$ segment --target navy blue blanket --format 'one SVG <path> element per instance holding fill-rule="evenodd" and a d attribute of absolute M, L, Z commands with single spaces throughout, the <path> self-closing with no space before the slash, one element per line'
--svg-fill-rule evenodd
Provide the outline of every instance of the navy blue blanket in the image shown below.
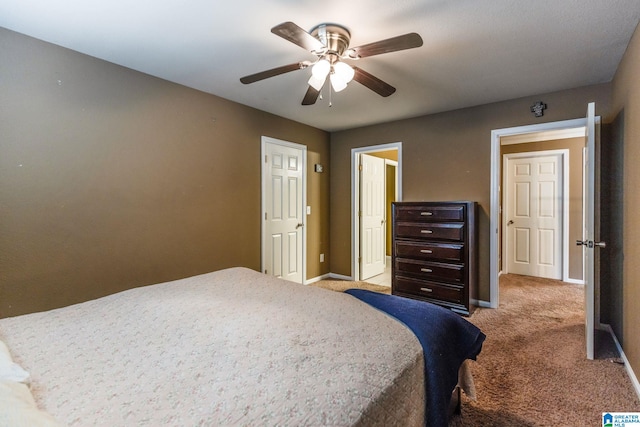
<path fill-rule="evenodd" d="M 449 310 L 426 302 L 359 289 L 348 289 L 347 293 L 380 310 L 395 318 L 410 328 L 420 341 L 424 352 L 426 404 L 425 424 L 430 427 L 448 426 L 448 410 L 451 396 L 458 380 L 458 370 L 465 359 L 475 359 L 480 352 L 486 336 L 476 326 Z"/>

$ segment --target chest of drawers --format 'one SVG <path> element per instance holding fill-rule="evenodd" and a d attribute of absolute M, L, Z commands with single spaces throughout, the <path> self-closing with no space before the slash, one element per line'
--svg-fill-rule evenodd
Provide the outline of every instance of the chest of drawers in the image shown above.
<path fill-rule="evenodd" d="M 469 315 L 474 308 L 470 301 L 477 298 L 477 202 L 462 201 L 460 202 L 395 202 L 392 206 L 393 239 L 392 244 L 392 294 L 428 301 L 442 306 L 464 315 Z"/>

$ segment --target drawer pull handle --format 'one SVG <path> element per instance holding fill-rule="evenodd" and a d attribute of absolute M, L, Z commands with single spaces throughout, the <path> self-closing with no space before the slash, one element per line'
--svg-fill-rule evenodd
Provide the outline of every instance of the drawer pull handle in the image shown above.
<path fill-rule="evenodd" d="M 431 234 L 434 232 L 431 230 L 421 230 L 421 233 L 426 234 Z"/>
<path fill-rule="evenodd" d="M 423 287 L 419 289 L 421 290 L 421 291 L 429 293 L 433 292 L 432 289 Z"/>
<path fill-rule="evenodd" d="M 420 215 L 423 216 L 431 216 L 434 214 L 431 212 L 421 212 Z"/>
<path fill-rule="evenodd" d="M 424 249 L 423 249 L 419 251 L 421 252 L 420 253 L 428 254 L 432 254 L 433 252 L 432 250 Z"/>
<path fill-rule="evenodd" d="M 432 273 L 433 271 L 432 269 L 426 268 L 421 268 L 421 271 L 427 273 Z"/>

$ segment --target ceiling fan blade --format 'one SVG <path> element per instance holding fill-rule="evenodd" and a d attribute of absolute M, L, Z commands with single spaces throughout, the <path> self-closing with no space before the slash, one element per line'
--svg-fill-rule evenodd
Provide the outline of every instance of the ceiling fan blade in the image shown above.
<path fill-rule="evenodd" d="M 268 78 L 283 74 L 289 72 L 305 68 L 309 65 L 305 62 L 299 62 L 291 64 L 282 66 L 257 73 L 243 77 L 239 80 L 244 84 L 248 84 L 252 83 Z"/>
<path fill-rule="evenodd" d="M 347 57 L 354 59 L 361 58 L 408 49 L 419 47 L 423 45 L 423 41 L 420 35 L 416 33 L 407 34 L 352 48 L 347 50 Z"/>
<path fill-rule="evenodd" d="M 271 32 L 311 52 L 323 52 L 326 48 L 322 42 L 321 42 L 306 31 L 292 22 L 286 22 L 276 26 L 271 29 Z"/>
<path fill-rule="evenodd" d="M 311 105 L 315 104 L 317 100 L 320 93 L 320 91 L 316 89 L 309 85 L 304 97 L 302 101 L 302 105 Z"/>
<path fill-rule="evenodd" d="M 384 97 L 388 97 L 396 91 L 397 89 L 376 77 L 357 67 L 353 67 L 355 72 L 354 76 L 354 80 L 370 89 L 375 92 Z"/>

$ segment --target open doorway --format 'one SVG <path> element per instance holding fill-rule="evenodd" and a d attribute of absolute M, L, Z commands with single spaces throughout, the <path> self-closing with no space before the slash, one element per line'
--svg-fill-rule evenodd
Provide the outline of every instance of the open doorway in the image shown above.
<path fill-rule="evenodd" d="M 501 164 L 501 147 L 503 138 L 520 135 L 526 138 L 536 133 L 559 132 L 576 132 L 576 135 L 584 135 L 583 160 L 583 202 L 582 237 L 574 241 L 583 249 L 583 269 L 586 355 L 588 359 L 594 359 L 594 339 L 596 326 L 600 327 L 599 272 L 599 257 L 596 248 L 605 248 L 605 242 L 597 241 L 600 233 L 599 226 L 599 207 L 598 198 L 600 194 L 598 169 L 600 165 L 599 152 L 595 149 L 599 144 L 599 130 L 600 118 L 595 116 L 595 103 L 588 103 L 586 110 L 586 118 L 496 130 L 492 130 L 491 149 L 491 171 L 490 256 L 490 307 L 497 308 L 499 303 L 499 276 L 502 266 L 502 261 L 500 244 L 503 220 L 502 212 L 500 179 L 502 171 Z"/>
<path fill-rule="evenodd" d="M 498 308 L 499 284 L 498 278 L 502 271 L 508 271 L 507 259 L 505 259 L 506 243 L 506 230 L 511 219 L 505 205 L 505 158 L 523 156 L 535 157 L 535 153 L 552 152 L 560 150 L 567 150 L 565 159 L 563 154 L 562 166 L 566 168 L 564 189 L 566 193 L 562 213 L 563 236 L 561 246 L 562 280 L 574 283 L 583 283 L 582 251 L 570 243 L 582 238 L 583 226 L 583 152 L 585 145 L 585 119 L 572 120 L 497 130 L 492 131 L 491 237 L 490 293 L 490 307 Z"/>
<path fill-rule="evenodd" d="M 401 168 L 402 162 L 401 143 L 386 144 L 352 149 L 352 192 L 351 196 L 352 204 L 352 280 L 372 280 L 376 283 L 384 285 L 384 280 L 371 279 L 372 275 L 377 278 L 389 272 L 390 268 L 388 254 L 390 250 L 391 232 L 390 225 L 388 220 L 391 203 L 402 199 Z M 381 189 L 377 196 L 373 197 L 367 186 L 367 177 L 363 178 L 363 160 L 374 165 L 380 165 L 383 176 Z M 380 228 L 380 238 L 374 241 L 371 237 L 371 229 L 367 229 L 368 225 L 374 223 Z M 372 210 L 369 205 L 375 200 L 382 205 L 374 210 L 382 216 L 368 215 Z M 378 265 L 371 269 L 370 260 L 382 258 L 382 266 Z M 377 251 L 373 257 L 372 250 Z"/>

